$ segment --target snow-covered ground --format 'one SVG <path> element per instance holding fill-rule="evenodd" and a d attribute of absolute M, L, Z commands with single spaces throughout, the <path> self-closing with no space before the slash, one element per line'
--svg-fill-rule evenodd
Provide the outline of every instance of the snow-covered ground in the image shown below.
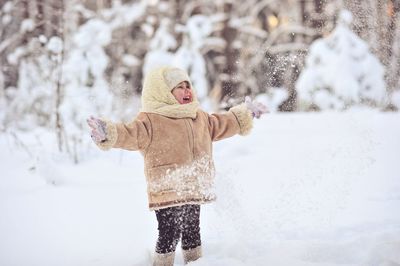
<path fill-rule="evenodd" d="M 400 114 L 364 111 L 341 113 L 281 114 L 267 115 L 256 122 L 253 133 L 246 137 L 235 137 L 214 144 L 214 153 L 217 170 L 217 202 L 202 207 L 201 222 L 204 257 L 190 265 L 297 265 L 354 265 L 389 266 L 400 265 Z M 137 153 L 117 150 L 104 153 L 93 146 L 85 155 L 82 164 L 74 165 L 65 158 L 53 152 L 56 148 L 54 133 L 38 132 L 29 134 L 0 134 L 0 266 L 119 266 L 148 265 L 157 235 L 155 214 L 147 209 L 146 190 L 141 156 Z M 182 254 L 178 251 L 175 265 L 183 265 Z"/>

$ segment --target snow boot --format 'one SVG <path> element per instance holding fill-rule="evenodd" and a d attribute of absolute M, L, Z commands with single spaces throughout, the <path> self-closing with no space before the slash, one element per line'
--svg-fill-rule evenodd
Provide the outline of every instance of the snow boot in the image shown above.
<path fill-rule="evenodd" d="M 175 252 L 165 253 L 166 254 L 158 253 L 156 252 L 153 259 L 153 266 L 173 266 L 174 264 Z"/>
<path fill-rule="evenodd" d="M 201 246 L 197 246 L 197 247 L 192 249 L 186 250 L 182 250 L 184 261 L 185 264 L 189 264 L 188 263 L 196 260 L 202 257 L 202 251 Z"/>

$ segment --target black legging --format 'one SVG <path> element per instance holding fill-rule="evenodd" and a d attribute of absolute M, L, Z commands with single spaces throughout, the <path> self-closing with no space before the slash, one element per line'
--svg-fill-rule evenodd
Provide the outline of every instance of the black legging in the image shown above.
<path fill-rule="evenodd" d="M 184 206 L 171 207 L 155 211 L 158 222 L 158 229 L 159 233 L 155 252 L 164 254 L 175 251 L 175 250 L 180 238 L 182 242 L 181 243 L 182 249 L 187 250 L 201 246 L 200 231 L 200 205 L 182 205 Z"/>

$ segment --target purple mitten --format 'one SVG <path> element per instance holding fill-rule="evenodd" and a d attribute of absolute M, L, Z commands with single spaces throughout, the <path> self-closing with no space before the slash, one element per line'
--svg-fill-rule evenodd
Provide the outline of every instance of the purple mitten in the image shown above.
<path fill-rule="evenodd" d="M 86 121 L 91 129 L 91 137 L 95 143 L 100 143 L 106 140 L 107 138 L 106 127 L 106 123 L 102 120 L 99 119 L 92 116 Z"/>
<path fill-rule="evenodd" d="M 246 96 L 245 99 L 245 103 L 247 108 L 252 112 L 253 118 L 260 118 L 262 114 L 264 114 L 268 112 L 268 111 L 267 107 L 263 104 L 254 100 L 253 102 L 249 96 Z"/>

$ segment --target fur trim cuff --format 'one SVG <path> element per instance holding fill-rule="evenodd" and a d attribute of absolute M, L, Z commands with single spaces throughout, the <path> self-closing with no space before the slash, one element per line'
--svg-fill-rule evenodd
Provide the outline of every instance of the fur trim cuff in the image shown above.
<path fill-rule="evenodd" d="M 107 138 L 106 141 L 99 143 L 97 143 L 98 147 L 103 150 L 108 150 L 114 146 L 117 141 L 118 134 L 117 131 L 116 125 L 109 121 L 105 121 L 106 123 L 106 134 Z"/>
<path fill-rule="evenodd" d="M 181 251 L 183 252 L 184 262 L 186 264 L 190 262 L 194 261 L 202 257 L 202 250 L 201 246 L 198 246 L 192 249 L 186 250 Z"/>
<path fill-rule="evenodd" d="M 249 134 L 253 126 L 253 118 L 250 110 L 248 110 L 248 109 L 244 103 L 241 104 L 233 107 L 230 110 L 236 117 L 239 123 L 240 129 L 240 135 L 244 136 Z"/>
<path fill-rule="evenodd" d="M 165 253 L 166 254 L 158 253 L 156 252 L 154 256 L 153 263 L 152 265 L 155 266 L 174 266 L 175 252 Z"/>

